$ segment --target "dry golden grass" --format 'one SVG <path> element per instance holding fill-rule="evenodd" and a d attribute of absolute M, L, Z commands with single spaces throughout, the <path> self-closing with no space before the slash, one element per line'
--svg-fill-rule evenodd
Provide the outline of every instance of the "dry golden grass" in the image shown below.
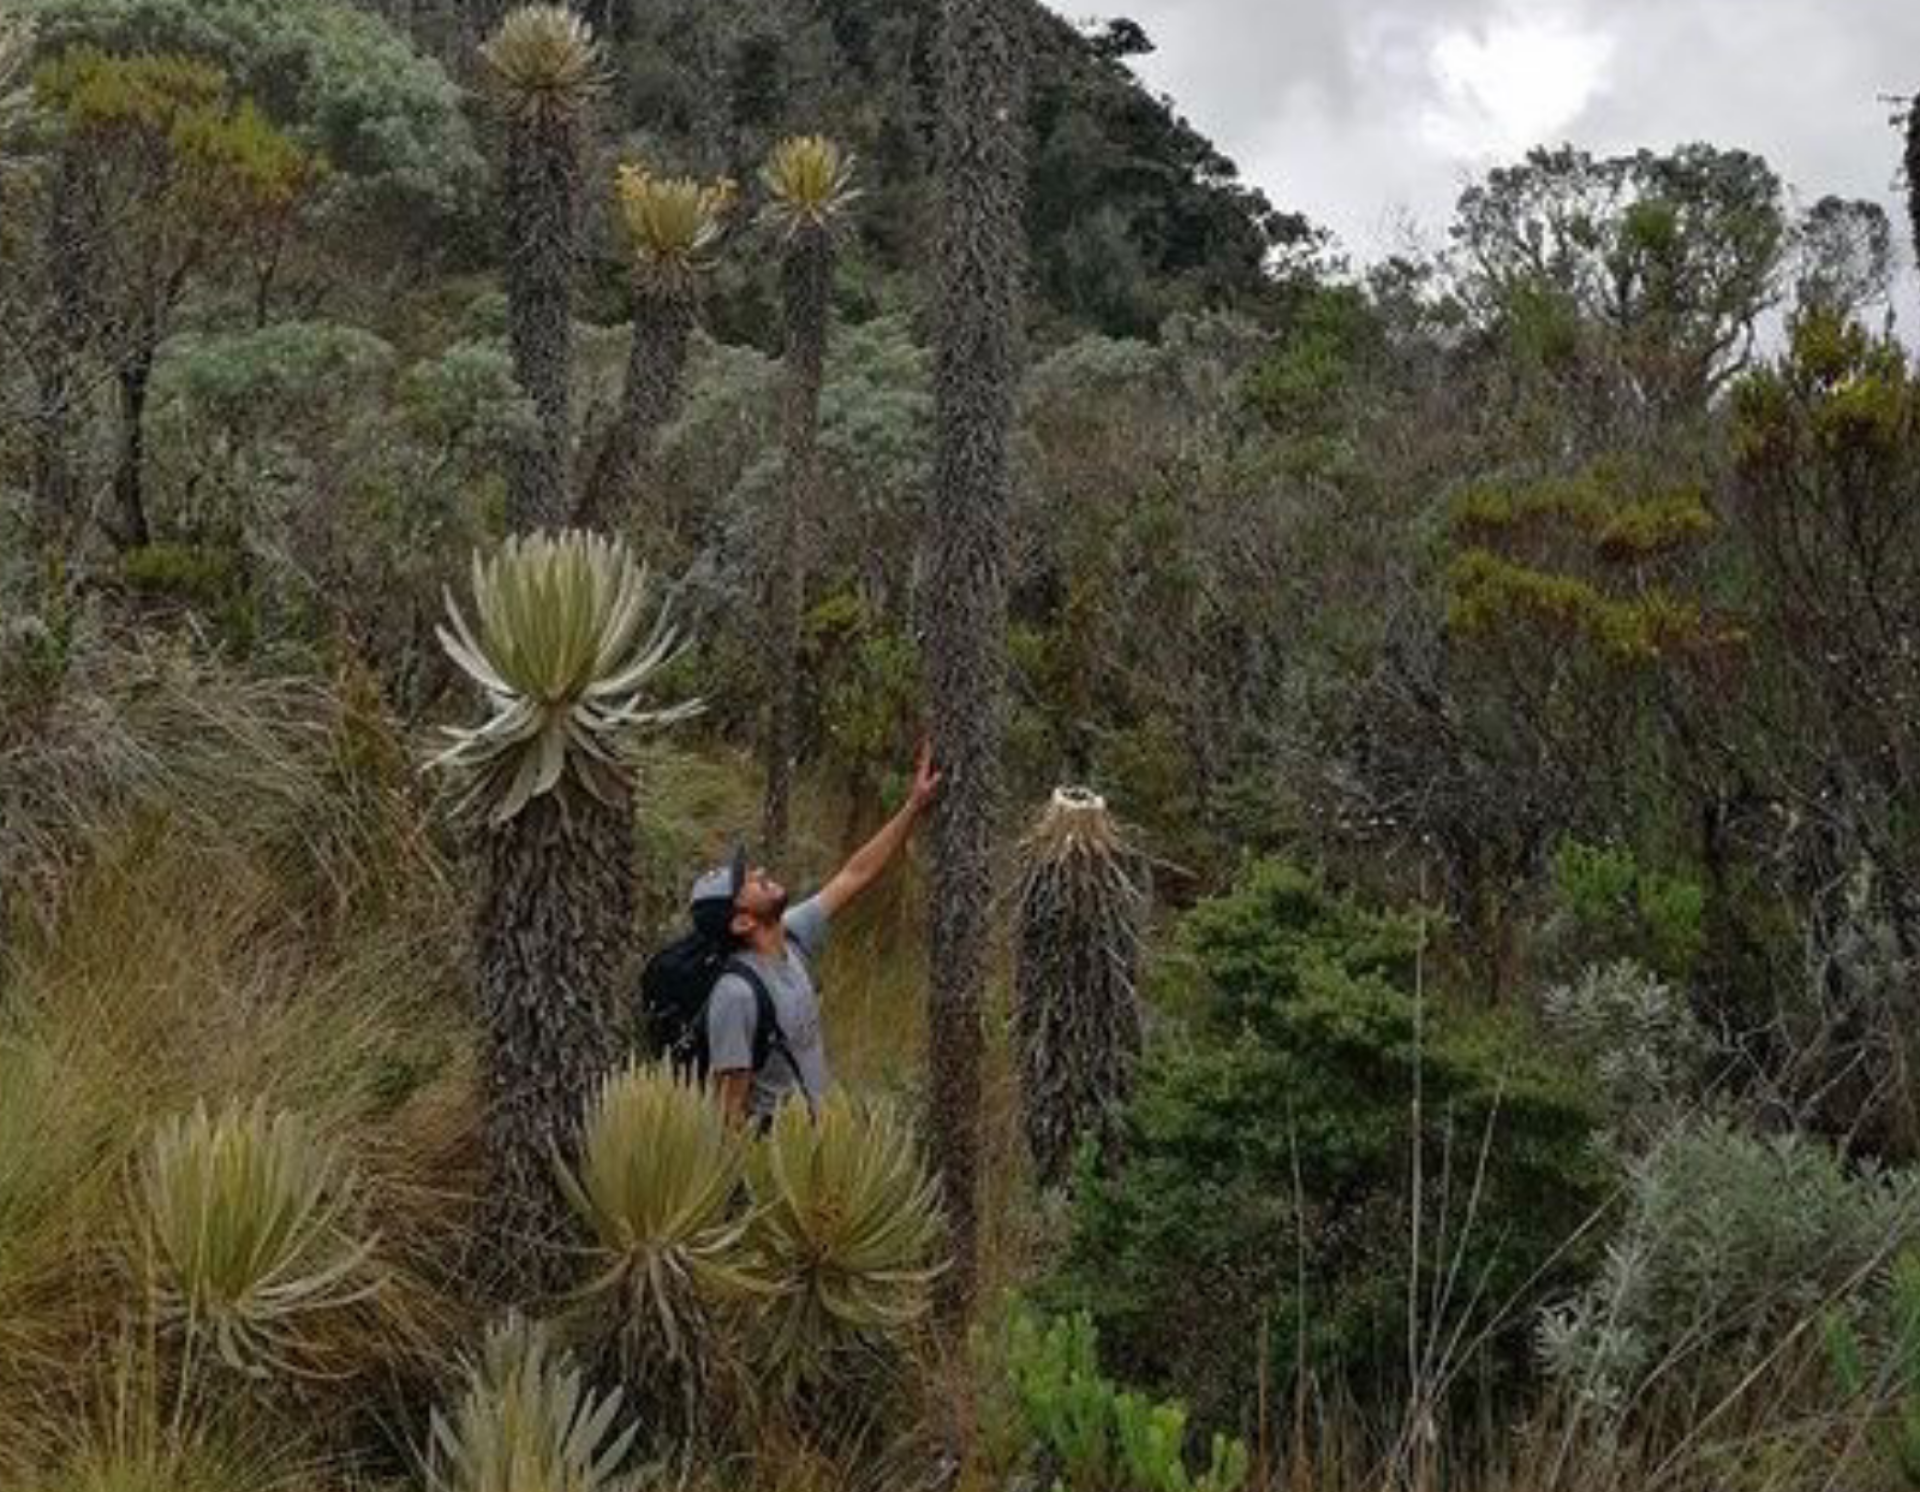
<path fill-rule="evenodd" d="M 450 1256 L 472 1180 L 474 1125 L 458 908 L 379 725 L 324 688 L 237 684 L 170 659 L 142 657 L 29 762 L 28 823 L 9 826 L 32 874 L 0 988 L 0 1486 L 91 1489 L 320 1487 L 292 1463 L 189 1431 L 180 1409 L 203 1391 L 181 1379 L 176 1343 L 145 1343 L 146 1371 L 129 1374 L 127 1345 L 149 1320 L 134 1203 L 134 1163 L 160 1122 L 205 1103 L 261 1101 L 300 1112 L 354 1155 L 380 1223 L 381 1292 L 343 1341 L 348 1369 L 386 1384 L 424 1371 L 461 1324 Z M 316 1391 L 306 1397 L 316 1423 L 336 1432 L 345 1400 Z"/>

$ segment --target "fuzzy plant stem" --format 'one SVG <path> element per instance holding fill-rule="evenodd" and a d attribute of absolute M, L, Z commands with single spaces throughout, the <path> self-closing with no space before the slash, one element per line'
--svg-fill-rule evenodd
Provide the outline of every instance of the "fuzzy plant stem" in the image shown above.
<path fill-rule="evenodd" d="M 618 532 L 633 513 L 658 447 L 659 434 L 679 410 L 695 316 L 690 292 L 642 287 L 636 290 L 632 339 L 617 416 L 607 433 L 584 487 L 575 520 L 581 526 Z"/>
<path fill-rule="evenodd" d="M 509 527 L 518 532 L 563 523 L 569 512 L 569 452 L 571 443 L 572 285 L 576 259 L 581 127 L 571 116 L 542 114 L 521 116 L 510 122 L 504 188 L 506 206 L 508 333 L 515 374 L 537 413 L 538 432 L 515 455 L 509 470 Z"/>
<path fill-rule="evenodd" d="M 792 783 L 797 756 L 806 567 L 803 537 L 815 508 L 818 482 L 818 430 L 833 263 L 831 238 L 823 228 L 811 225 L 792 235 L 782 266 L 787 325 L 782 413 L 784 464 L 777 543 L 769 561 L 771 644 L 765 652 L 772 664 L 768 687 L 767 771 L 763 829 L 767 855 L 776 860 L 784 856 L 788 844 Z"/>
<path fill-rule="evenodd" d="M 1110 1144 L 1130 1090 L 1143 1034 L 1137 990 L 1146 899 L 1139 857 L 1128 847 L 1100 797 L 1084 790 L 1060 789 L 1022 843 L 1016 901 L 1016 969 L 1014 1023 L 1022 1083 L 1022 1117 L 1027 1141 L 1040 1184 L 1054 1187 L 1067 1179 L 1078 1147 L 1089 1137 L 1104 1148 Z"/>
<path fill-rule="evenodd" d="M 564 1287 L 568 1263 L 563 1245 L 575 1223 L 553 1174 L 555 1153 L 572 1162 L 579 1126 L 596 1086 L 620 1056 L 618 1012 L 634 910 L 632 813 L 582 792 L 554 792 L 535 798 L 511 821 L 486 831 L 484 885 L 477 923 L 481 1015 L 485 1040 L 485 1130 L 492 1171 L 482 1216 L 483 1270 L 517 1298 Z"/>
<path fill-rule="evenodd" d="M 1023 225 L 1023 40 L 1015 0 L 945 0 L 939 46 L 941 93 L 937 133 L 939 215 L 935 461 L 925 535 L 924 654 L 933 745 L 946 779 L 932 828 L 929 955 L 931 1139 L 949 1225 L 954 1266 L 944 1278 L 938 1313 L 950 1332 L 965 1324 L 977 1280 L 981 1019 L 988 955 L 993 841 L 1003 732 L 1010 440 L 1014 411 Z"/>
<path fill-rule="evenodd" d="M 1916 256 L 1920 259 L 1920 92 L 1916 92 L 1908 112 L 1905 158 L 1909 212 L 1912 226 Z"/>

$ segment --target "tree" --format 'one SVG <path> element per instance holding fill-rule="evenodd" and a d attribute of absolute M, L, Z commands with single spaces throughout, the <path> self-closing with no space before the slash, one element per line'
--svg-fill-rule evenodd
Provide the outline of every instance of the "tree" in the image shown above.
<path fill-rule="evenodd" d="M 517 375 L 541 416 L 541 439 L 517 455 L 511 470 L 508 519 L 516 530 L 561 521 L 570 513 L 572 330 L 573 281 L 578 257 L 581 161 L 587 110 L 606 83 L 600 47 L 585 23 L 568 8 L 535 4 L 511 12 L 481 51 L 507 132 L 502 185 L 505 204 L 509 338 Z"/>
<path fill-rule="evenodd" d="M 934 752 L 948 783 L 934 824 L 930 902 L 930 1006 L 931 1122 L 955 1257 L 943 1289 L 943 1317 L 952 1326 L 965 1319 L 976 1285 L 981 1021 L 993 889 L 991 867 L 1003 730 L 1007 576 L 1006 528 L 1011 490 L 1009 451 L 1015 408 L 1022 230 L 1024 13 L 1008 0 L 946 0 L 940 38 L 941 100 L 937 129 L 939 210 L 935 464 L 925 540 L 927 579 L 922 630 Z"/>
<path fill-rule="evenodd" d="M 817 504 L 819 477 L 818 437 L 836 237 L 855 198 L 852 158 L 822 137 L 799 137 L 777 146 L 762 175 L 770 198 L 765 215 L 783 243 L 782 272 L 787 338 L 783 361 L 783 476 L 780 520 L 769 562 L 771 601 L 769 608 L 767 770 L 764 822 L 765 853 L 775 861 L 784 855 L 788 836 L 792 776 L 798 749 L 798 715 L 806 573 L 804 536 Z"/>
<path fill-rule="evenodd" d="M 618 1017 L 633 909 L 633 784 L 621 752 L 637 730 L 682 719 L 697 706 L 648 709 L 642 698 L 673 654 L 675 637 L 663 607 L 650 632 L 643 630 L 649 580 L 622 543 L 576 532 L 511 537 L 493 558 L 473 560 L 474 626 L 454 607 L 439 636 L 449 655 L 488 696 L 491 712 L 484 724 L 460 731 L 434 765 L 459 771 L 471 784 L 465 801 L 483 823 L 483 885 L 478 911 L 479 1004 L 486 1037 L 486 1135 L 493 1174 L 485 1230 L 505 1281 L 538 1289 L 560 1284 L 566 1260 L 554 1250 L 570 1215 L 553 1173 L 555 1154 L 571 1162 L 578 1126 L 597 1083 L 619 1058 Z"/>
<path fill-rule="evenodd" d="M 1240 179 L 1232 163 L 1129 70 L 1129 61 L 1152 48 L 1138 25 L 1122 19 L 1089 31 L 1045 7 L 1028 6 L 1023 19 L 1032 91 L 1025 122 L 1030 132 L 1025 223 L 1035 309 L 1081 329 L 1147 336 L 1173 311 L 1273 306 L 1277 260 L 1312 243 L 1315 234 L 1298 214 L 1282 213 Z M 752 170 L 785 133 L 821 130 L 862 161 L 866 202 L 857 234 L 861 289 L 919 273 L 928 262 L 937 192 L 931 156 L 940 76 L 931 56 L 936 8 L 920 0 L 841 0 L 771 5 L 762 0 L 663 0 L 621 6 L 624 124 L 666 157 L 703 172 Z M 765 307 L 729 287 L 715 300 L 715 323 L 761 336 Z"/>
<path fill-rule="evenodd" d="M 438 65 L 414 53 L 403 38 L 376 17 L 325 0 L 14 0 L 13 10 L 30 21 L 41 60 L 89 46 L 114 57 L 163 55 L 196 59 L 221 71 L 234 98 L 246 98 L 313 159 L 330 163 L 324 187 L 301 204 L 298 232 L 251 245 L 253 319 L 264 325 L 270 301 L 297 301 L 304 319 L 326 298 L 357 291 L 384 305 L 386 288 L 468 245 L 484 171 L 453 84 Z M 68 153 L 47 149 L 7 208 L 16 225 L 35 224 L 34 234 L 8 243 L 4 300 L 12 337 L 29 376 L 37 540 L 57 544 L 70 537 L 88 474 L 83 463 L 101 352 L 109 351 L 92 267 L 94 241 L 120 224 L 88 222 L 83 164 Z M 355 264 L 354 277 L 339 274 L 343 259 Z"/>
<path fill-rule="evenodd" d="M 0 325 L 32 375 L 31 404 L 25 408 L 0 404 L 0 429 L 19 420 L 31 424 L 33 515 L 31 539 L 37 550 L 55 543 L 76 506 L 72 494 L 72 443 L 78 352 L 84 336 L 84 260 L 76 215 L 80 194 L 73 183 L 71 158 L 57 164 L 42 160 L 29 131 L 37 103 L 31 77 L 36 35 L 32 22 L 0 17 L 0 200 L 7 231 L 1 235 Z"/>
<path fill-rule="evenodd" d="M 412 49 L 405 38 L 377 16 L 328 0 L 23 0 L 14 5 L 37 21 L 43 56 L 87 44 L 113 55 L 165 53 L 195 58 L 222 69 L 236 95 L 248 97 L 307 149 L 336 168 L 322 211 L 337 243 L 386 263 L 398 257 L 431 264 L 433 252 L 460 238 L 452 229 L 473 218 L 485 172 L 463 112 L 460 92 L 440 66 Z M 417 251 L 410 257 L 389 253 L 397 239 Z"/>
<path fill-rule="evenodd" d="M 1099 780 L 1179 858 L 1204 834 L 1243 747 L 1256 736 L 1259 701 L 1274 699 L 1282 680 L 1278 663 L 1298 637 L 1277 615 L 1298 570 L 1300 534 L 1291 491 L 1269 468 L 1241 385 L 1268 340 L 1237 316 L 1170 319 L 1157 345 L 1087 336 L 1038 361 L 1022 381 L 1025 459 L 1015 513 L 1016 582 L 1012 598 L 1018 735 L 1031 792 L 1066 777 Z"/>
<path fill-rule="evenodd" d="M 1796 226 L 1794 236 L 1794 299 L 1801 312 L 1816 311 L 1845 319 L 1862 317 L 1876 307 L 1885 307 L 1891 295 L 1894 260 L 1893 227 L 1885 209 L 1877 202 L 1828 195 L 1813 203 Z"/>
<path fill-rule="evenodd" d="M 1700 556 L 1718 528 L 1707 489 L 1671 451 L 1636 459 L 1619 455 L 1575 474 L 1529 482 L 1476 484 L 1457 495 L 1449 515 L 1444 628 L 1425 683 L 1380 722 L 1373 763 L 1417 778 L 1416 818 L 1441 858 L 1449 907 L 1475 935 L 1495 995 L 1508 992 L 1519 898 L 1556 839 L 1571 831 L 1604 836 L 1656 817 L 1686 823 L 1674 799 L 1689 786 L 1670 768 L 1667 691 L 1725 656 L 1738 632 L 1701 591 Z"/>
<path fill-rule="evenodd" d="M 734 194 L 732 182 L 659 177 L 636 163 L 621 167 L 616 182 L 617 206 L 632 247 L 633 332 L 618 411 L 600 446 L 576 510 L 576 521 L 584 526 L 618 526 L 627 514 L 653 454 L 661 429 L 673 419 L 682 399 L 688 350 L 701 285 L 708 274 Z"/>
<path fill-rule="evenodd" d="M 1303 217 L 1276 211 L 1263 194 L 1240 181 L 1237 167 L 1162 99 L 1141 86 L 1127 60 L 1154 50 L 1142 27 L 1123 18 L 1092 34 L 1043 9 L 1032 14 L 1030 229 L 1035 287 L 1044 303 L 1111 335 L 1149 336 L 1171 313 L 1271 305 L 1276 256 L 1309 247 L 1318 236 Z"/>
<path fill-rule="evenodd" d="M 1733 478 L 1725 505 L 1731 553 L 1720 571 L 1744 581 L 1735 595 L 1749 646 L 1735 685 L 1691 700 L 1690 722 L 1712 767 L 1744 783 L 1771 808 L 1758 850 L 1802 928 L 1808 987 L 1783 992 L 1813 1006 L 1813 1059 L 1781 1083 L 1807 1096 L 1808 1116 L 1824 1130 L 1886 1155 L 1920 1153 L 1920 1116 L 1910 1095 L 1912 970 L 1920 965 L 1920 839 L 1905 808 L 1920 785 L 1920 732 L 1914 727 L 1920 692 L 1920 518 L 1910 498 L 1920 480 L 1920 377 L 1898 341 L 1816 311 L 1794 319 L 1787 351 L 1738 384 L 1732 404 Z"/>
<path fill-rule="evenodd" d="M 1700 409 L 1749 362 L 1761 315 L 1773 301 L 1787 235 L 1779 181 L 1762 157 L 1696 143 L 1663 155 L 1649 152 L 1599 159 L 1573 147 L 1534 150 L 1520 165 L 1500 168 L 1462 195 L 1453 229 L 1461 294 L 1484 327 L 1500 329 L 1527 315 L 1555 317 L 1574 362 L 1595 368 L 1602 402 L 1628 401 L 1630 409 L 1658 418 Z"/>
<path fill-rule="evenodd" d="M 146 405 L 156 356 L 191 288 L 224 266 L 272 258 L 296 231 L 325 174 L 325 164 L 271 124 L 249 100 L 234 100 L 221 70 L 174 55 L 116 59 L 90 47 L 78 47 L 42 66 L 35 80 L 38 97 L 59 126 L 61 162 L 50 235 L 56 252 L 82 245 L 71 224 L 88 224 L 84 294 L 93 306 L 119 394 L 119 433 L 110 534 L 122 549 L 145 546 L 152 536 L 144 489 Z M 65 422 L 67 392 L 57 383 L 42 390 L 43 414 L 57 432 Z M 52 485 L 53 461 L 42 479 Z"/>
<path fill-rule="evenodd" d="M 31 147 L 22 149 L 22 138 L 35 115 L 35 99 L 31 76 L 37 29 L 31 20 L 0 13 L 0 186 L 8 183 L 32 163 Z"/>

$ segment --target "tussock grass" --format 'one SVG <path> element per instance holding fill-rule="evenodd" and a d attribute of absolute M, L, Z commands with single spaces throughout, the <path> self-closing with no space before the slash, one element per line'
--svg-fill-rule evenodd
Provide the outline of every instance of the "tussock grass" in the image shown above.
<path fill-rule="evenodd" d="M 214 1407 L 193 1392 L 193 1381 L 176 1379 L 149 1336 L 128 1328 L 118 1333 L 103 1356 L 102 1376 L 85 1397 L 44 1418 L 26 1439 L 10 1443 L 21 1464 L 11 1472 L 1 1452 L 0 1468 L 10 1492 L 358 1492 L 366 1485 L 342 1462 L 319 1447 L 297 1426 L 230 1406 Z"/>
<path fill-rule="evenodd" d="M 198 1105 L 266 1103 L 299 1114 L 355 1162 L 367 1212 L 379 1217 L 381 1290 L 376 1308 L 354 1313 L 330 1338 L 331 1369 L 358 1378 L 424 1372 L 464 1327 L 457 1251 L 478 1172 L 470 1042 L 446 981 L 444 946 L 423 929 L 377 923 L 338 943 L 338 957 L 316 952 L 299 926 L 275 923 L 273 883 L 244 860 L 204 859 L 142 842 L 135 854 L 107 845 L 65 898 L 66 917 L 21 957 L 0 1024 L 0 1441 L 66 1411 L 107 1369 L 115 1325 L 142 1307 L 146 1263 L 135 1207 L 139 1160 L 162 1127 Z M 209 871 L 228 894 L 206 894 Z"/>
<path fill-rule="evenodd" d="M 349 671 L 336 680 L 256 680 L 166 646 L 140 650 L 89 649 L 37 736 L 5 748 L 7 812 L 0 845 L 14 919 L 0 984 L 0 1449 L 0 1486 L 27 1483 L 26 1446 L 36 1473 L 62 1487 L 266 1487 L 265 1458 L 239 1455 L 239 1480 L 217 1445 L 129 1430 L 131 1409 L 95 1410 L 104 1385 L 122 1373 L 123 1332 L 146 1322 L 150 1250 L 139 1226 L 139 1163 L 163 1126 L 196 1107 L 261 1104 L 296 1114 L 352 1160 L 381 1231 L 381 1298 L 333 1342 L 343 1372 L 384 1382 L 427 1372 L 445 1341 L 462 1332 L 456 1246 L 475 1168 L 471 1041 L 464 1014 L 464 919 L 432 837 L 407 752 Z M 205 1388 L 181 1378 L 176 1343 L 156 1344 L 160 1400 Z"/>

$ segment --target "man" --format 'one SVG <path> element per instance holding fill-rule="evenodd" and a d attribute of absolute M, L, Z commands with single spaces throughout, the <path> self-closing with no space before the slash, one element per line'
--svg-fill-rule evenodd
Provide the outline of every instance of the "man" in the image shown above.
<path fill-rule="evenodd" d="M 776 1023 L 775 1031 L 759 1033 L 765 1058 L 756 1069 L 754 1057 L 761 1005 L 750 982 L 737 973 L 725 973 L 713 986 L 706 1013 L 709 1068 L 724 1112 L 733 1122 L 768 1122 L 783 1103 L 797 1098 L 810 1106 L 823 1096 L 831 1081 L 822 1032 L 816 975 L 831 920 L 878 878 L 903 848 L 936 795 L 941 778 L 932 766 L 929 747 L 922 745 L 906 804 L 812 897 L 789 908 L 787 891 L 761 867 L 748 868 L 742 851 L 729 864 L 702 875 L 693 890 L 695 923 L 717 931 L 722 924 L 737 948 L 734 957 L 752 970 L 766 991 Z"/>

